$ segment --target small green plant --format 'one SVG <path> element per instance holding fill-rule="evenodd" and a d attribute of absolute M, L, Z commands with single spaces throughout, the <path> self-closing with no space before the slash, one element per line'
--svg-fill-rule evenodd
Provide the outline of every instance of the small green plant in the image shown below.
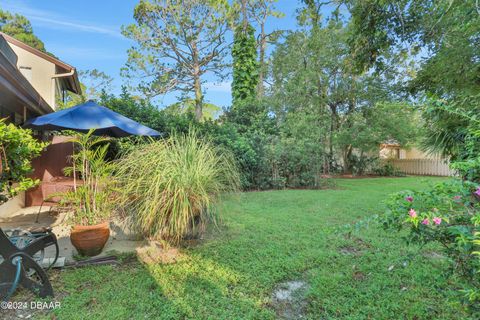
<path fill-rule="evenodd" d="M 109 145 L 106 138 L 93 136 L 93 130 L 85 134 L 76 134 L 70 141 L 75 144 L 75 153 L 72 157 L 72 166 L 64 169 L 65 174 L 74 177 L 75 181 L 75 185 L 73 189 L 61 194 L 61 205 L 73 209 L 73 214 L 70 220 L 73 224 L 86 225 L 94 225 L 103 222 L 108 219 L 114 209 L 115 183 L 112 177 L 114 168 L 114 164 L 105 160 Z"/>
<path fill-rule="evenodd" d="M 18 192 L 27 190 L 38 184 L 39 180 L 35 180 L 27 177 L 32 171 L 31 160 L 40 155 L 41 151 L 49 144 L 41 142 L 32 137 L 30 130 L 23 129 L 11 124 L 6 124 L 4 119 L 0 119 L 0 204 L 5 201 L 10 197 L 15 196 Z"/>
<path fill-rule="evenodd" d="M 378 165 L 373 170 L 374 173 L 381 176 L 391 176 L 404 177 L 405 173 L 396 168 L 392 163 L 388 162 L 386 163 L 378 162 Z"/>
<path fill-rule="evenodd" d="M 167 240 L 173 243 L 177 243 L 183 239 L 197 235 L 204 230 L 207 222 L 216 220 L 217 216 L 213 206 L 221 193 L 237 190 L 239 183 L 239 174 L 230 154 L 206 141 L 199 139 L 193 131 L 186 135 L 172 135 L 169 139 L 156 141 L 147 145 L 141 146 L 131 152 L 117 163 L 117 177 L 120 182 L 123 202 L 128 212 L 132 213 L 140 230 L 148 237 Z"/>

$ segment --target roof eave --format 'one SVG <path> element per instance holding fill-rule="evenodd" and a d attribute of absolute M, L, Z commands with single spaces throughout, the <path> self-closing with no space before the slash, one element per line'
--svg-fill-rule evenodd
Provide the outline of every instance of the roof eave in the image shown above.
<path fill-rule="evenodd" d="M 71 91 L 79 95 L 83 94 L 82 93 L 82 91 L 80 83 L 78 76 L 78 71 L 77 73 L 76 68 L 73 68 L 74 72 L 71 79 L 72 79 L 72 82 L 73 86 L 72 86 L 75 91 Z"/>
<path fill-rule="evenodd" d="M 56 65 L 56 66 L 69 72 L 73 71 L 73 75 L 71 76 L 70 81 L 73 87 L 67 90 L 71 91 L 77 94 L 81 94 L 82 92 L 76 68 L 46 53 L 32 47 L 4 33 L 0 32 L 0 34 L 6 41 L 19 47 L 46 60 Z"/>
<path fill-rule="evenodd" d="M 18 70 L 1 51 L 0 54 L 0 77 L 5 79 L 10 87 L 9 91 L 15 92 L 15 95 L 31 110 L 39 114 L 46 114 L 54 111 L 52 107 L 48 104 L 23 76 Z"/>

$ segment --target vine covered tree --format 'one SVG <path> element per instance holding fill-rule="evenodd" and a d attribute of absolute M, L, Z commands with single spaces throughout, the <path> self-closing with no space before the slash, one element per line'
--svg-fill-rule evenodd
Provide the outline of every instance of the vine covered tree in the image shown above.
<path fill-rule="evenodd" d="M 202 84 L 205 75 L 209 73 L 222 78 L 225 65 L 224 60 L 228 47 L 225 36 L 231 12 L 230 6 L 226 0 L 141 0 L 134 10 L 135 23 L 123 28 L 123 34 L 137 43 L 129 51 L 127 65 L 122 69 L 125 76 L 139 79 L 139 88 L 147 97 L 151 97 L 170 92 L 180 92 L 183 96 L 193 94 L 195 101 L 195 114 L 198 121 L 202 118 L 203 95 Z"/>
<path fill-rule="evenodd" d="M 233 66 L 232 96 L 234 106 L 240 101 L 254 97 L 258 82 L 258 69 L 256 45 L 255 35 L 255 31 L 248 21 L 247 0 L 241 0 L 241 8 L 242 18 L 235 28 L 234 41 L 232 50 Z"/>
<path fill-rule="evenodd" d="M 265 93 L 265 88 L 264 83 L 266 79 L 267 69 L 267 44 L 271 41 L 275 41 L 281 33 L 277 31 L 267 34 L 266 27 L 267 19 L 270 17 L 283 18 L 283 13 L 276 10 L 275 6 L 276 0 L 249 0 L 249 4 L 248 9 L 249 15 L 259 30 L 259 33 L 257 39 L 257 44 L 259 55 L 258 62 L 259 68 L 258 75 L 257 94 L 259 98 L 263 97 Z"/>

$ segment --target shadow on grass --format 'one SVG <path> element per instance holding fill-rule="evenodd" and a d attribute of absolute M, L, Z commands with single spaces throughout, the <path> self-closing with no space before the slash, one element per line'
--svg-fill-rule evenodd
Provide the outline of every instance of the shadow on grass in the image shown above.
<path fill-rule="evenodd" d="M 134 257 L 130 257 L 119 266 L 97 266 L 48 272 L 57 297 L 43 301 L 48 302 L 60 302 L 62 307 L 52 310 L 0 310 L 1 319 L 31 318 L 36 319 L 201 319 L 228 319 L 253 318 L 257 315 L 264 315 L 256 318 L 272 318 L 270 313 L 264 313 L 260 305 L 256 305 L 247 297 L 243 297 L 235 291 L 238 275 L 229 270 L 197 256 L 186 256 L 184 260 L 170 265 L 146 265 L 140 262 Z M 30 293 L 21 289 L 12 300 L 18 302 L 42 301 Z"/>

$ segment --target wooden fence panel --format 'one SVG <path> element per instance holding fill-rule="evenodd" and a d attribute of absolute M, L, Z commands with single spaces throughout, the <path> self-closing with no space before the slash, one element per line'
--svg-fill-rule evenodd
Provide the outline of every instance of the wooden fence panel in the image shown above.
<path fill-rule="evenodd" d="M 457 174 L 449 168 L 449 164 L 448 160 L 440 159 L 394 159 L 389 161 L 394 167 L 403 172 L 407 174 L 418 175 L 445 176 L 454 176 Z"/>

